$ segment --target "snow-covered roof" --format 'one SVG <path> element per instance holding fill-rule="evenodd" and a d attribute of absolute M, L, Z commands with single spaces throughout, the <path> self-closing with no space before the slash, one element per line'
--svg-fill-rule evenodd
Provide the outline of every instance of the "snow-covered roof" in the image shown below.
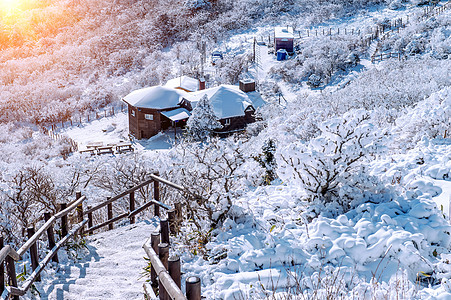
<path fill-rule="evenodd" d="M 182 76 L 180 77 L 174 78 L 167 81 L 167 83 L 163 86 L 167 87 L 172 88 L 180 88 L 187 91 L 192 92 L 198 91 L 199 87 L 199 80 L 186 76 Z"/>
<path fill-rule="evenodd" d="M 258 92 L 252 92 L 246 93 L 240 90 L 238 86 L 228 85 L 220 85 L 220 86 L 200 91 L 187 95 L 187 99 L 190 100 L 193 106 L 194 107 L 199 100 L 206 94 L 212 105 L 215 115 L 220 119 L 230 118 L 231 117 L 244 116 L 246 108 L 250 106 L 256 108 L 261 106 L 265 103 Z"/>
<path fill-rule="evenodd" d="M 284 27 L 275 27 L 275 38 L 294 38 L 293 29 L 292 27 L 286 26 Z"/>
<path fill-rule="evenodd" d="M 173 110 L 162 112 L 160 113 L 170 119 L 172 121 L 177 121 L 186 119 L 190 117 L 191 115 L 191 114 L 187 109 L 183 108 L 178 108 Z"/>
<path fill-rule="evenodd" d="M 162 109 L 177 107 L 184 97 L 186 93 L 180 90 L 175 89 L 161 86 L 153 86 L 133 91 L 122 99 L 125 102 L 133 106 L 141 108 Z"/>

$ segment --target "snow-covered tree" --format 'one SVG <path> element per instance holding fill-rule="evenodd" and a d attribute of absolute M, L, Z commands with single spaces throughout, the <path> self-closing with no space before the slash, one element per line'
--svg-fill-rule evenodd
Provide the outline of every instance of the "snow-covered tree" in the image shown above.
<path fill-rule="evenodd" d="M 285 181 L 293 181 L 301 184 L 311 199 L 318 199 L 325 203 L 337 201 L 347 208 L 350 199 L 344 195 L 342 189 L 350 185 L 363 184 L 362 179 L 358 184 L 355 179 L 355 175 L 360 173 L 362 162 L 368 160 L 368 156 L 378 150 L 378 134 L 369 121 L 369 115 L 365 110 L 347 112 L 343 117 L 336 118 L 324 123 L 320 127 L 321 135 L 307 143 L 300 141 L 296 141 L 281 149 L 278 153 L 278 176 Z"/>
<path fill-rule="evenodd" d="M 189 138 L 195 140 L 202 140 L 206 138 L 213 130 L 222 128 L 221 123 L 217 119 L 207 95 L 204 95 L 193 110 L 191 115 L 187 122 L 187 133 Z"/>

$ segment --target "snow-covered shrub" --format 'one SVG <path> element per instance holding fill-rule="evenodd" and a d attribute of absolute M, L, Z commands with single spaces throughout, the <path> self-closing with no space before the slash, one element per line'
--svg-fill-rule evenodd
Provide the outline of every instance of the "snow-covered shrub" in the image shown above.
<path fill-rule="evenodd" d="M 222 128 L 221 124 L 216 117 L 210 102 L 207 95 L 204 95 L 193 110 L 192 113 L 187 122 L 187 128 L 186 133 L 189 140 L 199 141 L 203 140 L 209 136 L 212 131 Z"/>
<path fill-rule="evenodd" d="M 171 180 L 184 186 L 189 192 L 182 200 L 186 212 L 185 216 L 193 221 L 199 230 L 217 226 L 228 217 L 234 217 L 229 214 L 236 199 L 252 186 L 258 184 L 263 176 L 263 171 L 255 160 L 245 155 L 240 141 L 234 141 L 233 138 L 225 139 L 214 138 L 201 143 L 183 143 L 178 145 L 168 154 L 172 167 L 168 167 L 165 175 Z"/>
<path fill-rule="evenodd" d="M 396 142 L 404 147 L 415 146 L 424 136 L 430 139 L 437 138 L 445 138 L 451 136 L 451 88 L 447 87 L 433 94 L 428 98 L 420 102 L 397 119 L 394 131 L 397 137 Z"/>
<path fill-rule="evenodd" d="M 321 82 L 321 77 L 315 74 L 313 74 L 309 76 L 307 83 L 310 86 L 315 88 L 320 86 L 322 81 Z"/>
<path fill-rule="evenodd" d="M 307 142 L 296 141 L 286 146 L 277 153 L 278 174 L 281 179 L 288 182 L 301 184 L 309 196 L 311 200 L 318 199 L 325 203 L 336 201 L 346 209 L 352 200 L 357 189 L 365 189 L 372 184 L 368 178 L 358 178 L 365 173 L 360 171 L 363 163 L 369 160 L 369 156 L 377 151 L 379 138 L 373 125 L 368 122 L 370 117 L 368 112 L 362 110 L 348 112 L 342 117 L 338 117 L 320 125 L 321 135 Z"/>

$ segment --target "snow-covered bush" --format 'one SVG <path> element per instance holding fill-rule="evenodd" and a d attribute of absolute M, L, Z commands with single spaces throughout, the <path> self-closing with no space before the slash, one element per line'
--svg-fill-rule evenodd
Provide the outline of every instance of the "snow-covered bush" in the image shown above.
<path fill-rule="evenodd" d="M 187 219 L 191 219 L 199 230 L 217 226 L 228 217 L 232 217 L 230 211 L 234 205 L 233 201 L 248 190 L 250 186 L 257 185 L 263 176 L 263 171 L 255 160 L 245 154 L 242 147 L 242 142 L 233 140 L 233 138 L 225 139 L 214 138 L 201 143 L 183 143 L 178 145 L 168 154 L 172 167 L 168 167 L 165 174 L 171 180 L 184 186 L 190 192 L 182 199 Z"/>
<path fill-rule="evenodd" d="M 204 95 L 199 101 L 193 110 L 191 115 L 188 120 L 187 123 L 186 135 L 189 140 L 199 141 L 203 140 L 209 136 L 212 131 L 222 128 L 221 123 L 217 119 L 207 95 Z"/>
<path fill-rule="evenodd" d="M 412 147 L 424 137 L 431 139 L 438 138 L 445 138 L 451 136 L 451 88 L 447 87 L 433 94 L 428 98 L 418 103 L 415 107 L 411 108 L 403 115 L 396 120 L 396 126 L 393 128 L 397 138 L 395 142 L 396 143 L 403 147 Z"/>
<path fill-rule="evenodd" d="M 325 203 L 336 201 L 342 205 L 345 209 L 349 208 L 350 203 L 359 189 L 364 190 L 373 184 L 369 178 L 360 178 L 365 172 L 361 172 L 362 164 L 369 160 L 369 156 L 378 150 L 379 137 L 373 125 L 368 122 L 370 117 L 368 112 L 362 110 L 348 112 L 343 116 L 331 120 L 320 125 L 321 135 L 308 142 L 296 141 L 286 146 L 278 152 L 277 158 L 279 176 L 282 180 L 296 184 L 300 183 L 312 200 L 318 199 Z"/>

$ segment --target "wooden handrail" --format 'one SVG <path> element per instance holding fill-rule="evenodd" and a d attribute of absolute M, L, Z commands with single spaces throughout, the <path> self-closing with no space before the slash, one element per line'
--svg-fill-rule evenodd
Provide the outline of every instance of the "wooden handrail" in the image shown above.
<path fill-rule="evenodd" d="M 126 217 L 128 217 L 129 213 L 122 213 L 122 214 L 117 216 L 102 223 L 94 226 L 87 229 L 86 230 L 87 233 L 90 233 L 96 230 L 106 226 L 122 219 Z"/>
<path fill-rule="evenodd" d="M 26 279 L 21 290 L 22 290 L 26 293 L 31 286 L 34 282 L 36 278 L 43 270 L 48 263 L 57 252 L 67 241 L 70 237 L 74 236 L 76 232 L 80 230 L 88 221 L 88 219 L 84 219 L 83 221 L 74 226 L 74 228 L 64 237 L 58 242 L 46 256 L 39 264 L 37 268 L 33 271 L 29 278 Z"/>
<path fill-rule="evenodd" d="M 154 204 L 155 204 L 167 210 L 171 210 L 172 208 L 169 206 L 159 201 L 153 200 L 153 199 L 144 204 L 140 207 L 134 210 L 129 213 L 128 217 L 131 217 L 137 214 Z"/>
<path fill-rule="evenodd" d="M 121 193 L 109 199 L 108 200 L 93 207 L 84 212 L 84 214 L 92 213 L 93 212 L 127 195 L 135 191 L 140 189 L 145 186 L 153 182 L 155 180 L 153 179 L 149 179 L 140 184 Z"/>
<path fill-rule="evenodd" d="M 53 216 L 42 226 L 39 229 L 17 252 L 21 257 L 39 238 L 56 220 L 62 217 L 67 215 L 70 211 L 74 210 L 79 204 L 86 200 L 86 196 L 83 196 L 71 204 L 70 206 L 58 213 Z"/>
<path fill-rule="evenodd" d="M 160 260 L 158 256 L 153 249 L 151 245 L 151 239 L 148 239 L 146 243 L 143 246 L 144 249 L 149 258 L 153 268 L 154 268 L 157 275 L 160 281 L 164 287 L 167 293 L 171 299 L 180 300 L 187 300 L 187 299 L 180 289 L 171 277 L 163 264 Z"/>
<path fill-rule="evenodd" d="M 10 286 L 6 287 L 0 299 L 9 299 L 9 296 L 21 296 L 25 295 L 35 281 L 36 279 L 59 249 L 65 244 L 70 237 L 71 237 L 85 225 L 88 220 L 86 219 L 80 223 L 74 226 L 74 228 L 54 246 L 50 252 L 46 256 L 39 264 L 38 266 L 25 281 L 22 287 L 23 288 L 19 288 Z"/>
<path fill-rule="evenodd" d="M 0 252 L 0 263 L 3 263 L 6 258 L 8 256 L 12 258 L 16 261 L 17 261 L 20 259 L 20 255 L 9 245 L 7 245 L 1 249 Z"/>
<path fill-rule="evenodd" d="M 150 174 L 150 177 L 156 181 L 157 181 L 164 184 L 181 191 L 186 191 L 186 189 L 182 186 L 176 184 L 162 178 L 156 175 L 152 174 Z"/>

